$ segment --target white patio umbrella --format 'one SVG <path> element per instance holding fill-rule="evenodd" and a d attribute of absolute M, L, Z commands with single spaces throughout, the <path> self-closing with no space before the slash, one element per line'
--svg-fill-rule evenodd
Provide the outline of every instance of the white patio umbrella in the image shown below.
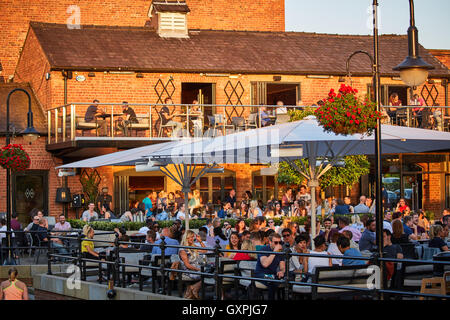
<path fill-rule="evenodd" d="M 197 165 L 211 165 L 227 163 L 278 163 L 286 160 L 292 167 L 306 178 L 311 189 L 311 224 L 313 237 L 316 232 L 316 216 L 315 189 L 319 184 L 319 178 L 335 165 L 343 156 L 364 154 L 369 155 L 374 153 L 374 136 L 357 134 L 345 136 L 327 132 L 321 127 L 313 115 L 303 120 L 235 133 L 214 138 L 207 138 L 188 144 L 164 147 L 153 153 L 148 155 L 149 160 L 159 162 L 159 166 L 170 164 Z M 382 153 L 412 153 L 450 149 L 450 133 L 421 129 L 387 125 L 382 125 L 381 134 Z M 302 158 L 309 158 L 309 168 L 299 168 L 293 161 Z M 324 160 L 317 167 L 316 160 L 327 159 L 327 164 Z"/>

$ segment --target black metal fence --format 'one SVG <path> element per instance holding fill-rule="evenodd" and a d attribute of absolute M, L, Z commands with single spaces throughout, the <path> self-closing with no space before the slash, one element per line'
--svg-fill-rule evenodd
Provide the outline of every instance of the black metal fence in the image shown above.
<path fill-rule="evenodd" d="M 228 250 L 220 247 L 218 240 L 214 248 L 208 247 L 191 247 L 167 244 L 163 235 L 159 244 L 144 244 L 150 248 L 159 247 L 161 254 L 154 255 L 152 260 L 151 250 L 143 251 L 149 253 L 136 263 L 127 263 L 120 253 L 133 253 L 143 252 L 138 249 L 144 243 L 119 241 L 119 234 L 115 233 L 114 241 L 85 239 L 79 230 L 75 239 L 76 246 L 72 248 L 70 255 L 63 255 L 55 252 L 59 249 L 52 246 L 48 240 L 48 274 L 51 274 L 51 264 L 55 263 L 57 259 L 71 261 L 81 269 L 81 280 L 86 280 L 88 270 L 93 270 L 98 275 L 100 283 L 105 281 L 102 276 L 106 275 L 108 281 L 116 286 L 126 287 L 134 274 L 139 278 L 139 290 L 143 290 L 144 277 L 152 278 L 152 292 L 156 293 L 156 283 L 159 282 L 159 293 L 171 295 L 173 284 L 178 280 L 178 292 L 181 297 L 183 282 L 191 283 L 201 281 L 201 298 L 205 299 L 205 280 L 209 278 L 209 282 L 214 288 L 213 299 L 222 299 L 225 279 L 234 288 L 235 298 L 239 298 L 240 287 L 239 280 L 246 280 L 252 283 L 246 288 L 251 291 L 256 288 L 256 283 L 264 283 L 266 287 L 272 283 L 278 284 L 278 295 L 282 299 L 290 299 L 295 293 L 294 286 L 308 287 L 315 292 L 321 288 L 350 292 L 350 294 L 367 296 L 373 299 L 383 299 L 387 297 L 393 297 L 412 296 L 426 298 L 449 299 L 450 295 L 436 294 L 430 294 L 404 290 L 402 284 L 398 287 L 392 285 L 388 287 L 386 276 L 382 278 L 379 286 L 372 282 L 367 281 L 367 286 L 353 286 L 351 280 L 345 285 L 328 284 L 313 277 L 312 281 L 308 282 L 299 281 L 294 278 L 289 270 L 290 261 L 292 257 L 311 257 L 359 260 L 368 261 L 366 266 L 352 267 L 363 269 L 372 266 L 380 266 L 386 262 L 394 263 L 396 272 L 398 264 L 410 266 L 432 265 L 434 274 L 438 266 L 450 270 L 450 260 L 444 261 L 380 258 L 377 254 L 373 254 L 369 257 L 359 257 L 298 253 L 293 253 L 289 247 L 285 246 L 282 252 L 250 251 L 242 250 Z M 285 273 L 283 279 L 272 279 L 256 277 L 252 271 L 250 276 L 242 275 L 237 261 L 220 259 L 226 253 L 240 253 L 255 254 L 268 253 L 282 256 L 285 263 Z M 171 257 L 166 254 L 168 248 L 199 250 L 208 251 L 203 255 L 215 261 L 209 265 L 206 261 L 200 265 L 200 271 L 172 268 Z M 110 245 L 108 254 L 101 254 L 99 259 L 93 259 L 82 253 L 81 244 L 83 240 L 91 241 L 95 243 L 106 243 Z M 183 280 L 182 274 L 201 276 L 199 279 Z M 73 241 L 74 237 L 48 235 L 52 238 Z M 224 272 L 225 265 L 236 265 L 233 273 Z M 328 270 L 344 270 L 349 267 L 335 267 Z M 375 270 L 367 269 L 367 276 L 373 274 Z M 398 271 L 397 277 L 401 277 L 402 272 Z M 247 298 L 253 298 L 249 294 Z"/>

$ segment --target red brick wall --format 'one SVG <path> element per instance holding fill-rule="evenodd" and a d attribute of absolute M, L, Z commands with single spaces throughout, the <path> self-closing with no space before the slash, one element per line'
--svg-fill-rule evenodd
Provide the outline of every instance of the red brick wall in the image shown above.
<path fill-rule="evenodd" d="M 80 6 L 81 18 L 81 24 L 133 26 L 144 26 L 148 18 L 147 14 L 152 0 L 106 0 L 102 1 L 82 0 L 75 1 L 67 0 L 1 0 L 0 5 L 0 60 L 4 70 L 2 75 L 7 79 L 9 75 L 13 75 L 18 58 L 25 39 L 29 21 L 36 21 L 54 23 L 66 23 L 73 13 L 67 13 L 68 6 L 75 5 Z M 273 31 L 284 31 L 285 26 L 284 11 L 284 0 L 188 0 L 187 2 L 192 12 L 188 16 L 188 27 L 192 29 L 226 29 Z"/>
<path fill-rule="evenodd" d="M 444 64 L 447 68 L 450 68 L 450 50 L 442 50 L 428 49 L 428 51 Z"/>

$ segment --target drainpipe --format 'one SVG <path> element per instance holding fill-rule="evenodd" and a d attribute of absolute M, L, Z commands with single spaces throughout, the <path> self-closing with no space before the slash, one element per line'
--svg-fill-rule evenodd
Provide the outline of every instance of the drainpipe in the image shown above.
<path fill-rule="evenodd" d="M 67 82 L 68 76 L 69 76 L 67 71 L 63 70 L 62 73 L 62 75 L 64 79 L 64 105 L 67 105 Z M 68 218 L 68 211 L 67 207 L 68 205 L 67 203 L 63 203 L 63 213 L 66 218 Z M 66 176 L 64 176 L 63 181 L 63 187 L 66 188 L 68 187 L 68 177 Z M 63 126 L 67 125 L 64 122 Z"/>

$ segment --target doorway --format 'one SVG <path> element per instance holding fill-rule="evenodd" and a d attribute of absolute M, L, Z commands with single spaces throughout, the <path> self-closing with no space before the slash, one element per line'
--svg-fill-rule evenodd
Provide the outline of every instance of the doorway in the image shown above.
<path fill-rule="evenodd" d="M 278 101 L 282 101 L 286 105 L 297 105 L 297 102 L 300 100 L 299 95 L 299 84 L 277 83 L 267 83 L 267 105 L 276 105 Z"/>
<path fill-rule="evenodd" d="M 195 99 L 202 105 L 204 104 L 208 105 L 215 104 L 215 83 L 182 83 L 181 100 L 181 104 L 192 104 Z M 208 106 L 206 107 L 202 107 L 204 116 L 204 119 L 207 119 L 207 116 L 212 116 L 215 112 L 215 107 Z"/>
<path fill-rule="evenodd" d="M 31 220 L 29 213 L 33 208 L 37 208 L 43 210 L 44 215 L 48 215 L 48 171 L 40 170 L 26 170 L 28 171 L 14 173 L 12 177 L 12 188 L 13 192 L 12 199 L 13 202 L 12 207 L 13 212 L 17 213 L 19 222 L 23 225 L 27 225 Z"/>
<path fill-rule="evenodd" d="M 389 105 L 389 98 L 392 93 L 397 93 L 399 97 L 399 99 L 402 103 L 402 106 L 406 106 L 409 104 L 409 100 L 408 87 L 406 86 L 394 86 L 390 85 L 383 91 L 387 92 L 387 96 L 385 97 L 386 103 L 386 105 Z"/>

